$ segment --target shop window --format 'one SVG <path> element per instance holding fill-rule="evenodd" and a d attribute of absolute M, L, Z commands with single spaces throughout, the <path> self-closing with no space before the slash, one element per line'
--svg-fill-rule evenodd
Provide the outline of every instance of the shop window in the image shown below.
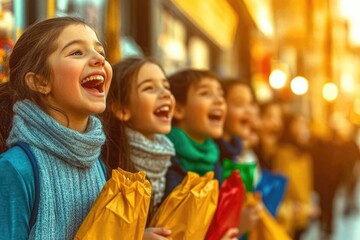
<path fill-rule="evenodd" d="M 64 0 L 60 1 L 56 1 L 56 16 L 70 16 L 79 17 L 83 18 L 96 29 L 99 34 L 100 39 L 102 37 L 104 30 L 103 28 L 104 24 L 105 11 L 107 1 L 99 0 Z"/>
<path fill-rule="evenodd" d="M 190 65 L 192 68 L 203 69 L 210 69 L 210 53 L 208 45 L 201 38 L 197 37 L 191 37 L 189 41 L 189 55 Z"/>
<path fill-rule="evenodd" d="M 162 24 L 161 33 L 158 39 L 158 45 L 161 51 L 161 61 L 162 65 L 167 73 L 170 74 L 187 65 L 186 38 L 186 29 L 183 23 L 171 15 L 167 11 L 163 11 L 162 16 Z"/>
<path fill-rule="evenodd" d="M 13 10 L 13 5 L 12 1 L 3 1 L 0 5 L 0 83 L 4 82 L 8 80 L 8 60 L 10 52 L 14 45 L 15 25 Z"/>

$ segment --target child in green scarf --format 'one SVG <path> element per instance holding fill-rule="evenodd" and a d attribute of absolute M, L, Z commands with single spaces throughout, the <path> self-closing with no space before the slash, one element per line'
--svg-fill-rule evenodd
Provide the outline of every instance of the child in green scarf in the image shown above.
<path fill-rule="evenodd" d="M 167 171 L 166 194 L 170 193 L 182 180 L 186 175 L 188 171 L 196 172 L 197 174 L 202 175 L 209 171 L 214 171 L 216 179 L 221 180 L 221 168 L 219 160 L 219 150 L 213 139 L 221 137 L 223 133 L 223 125 L 226 113 L 226 106 L 221 85 L 218 77 L 212 71 L 206 70 L 200 70 L 188 69 L 175 73 L 169 77 L 170 89 L 176 100 L 176 104 L 171 132 L 167 135 L 174 145 L 176 153 L 176 156 L 172 158 L 172 164 Z M 238 228 L 230 228 L 224 235 L 222 239 L 235 239 L 238 232 Z"/>
<path fill-rule="evenodd" d="M 213 72 L 205 70 L 195 70 L 189 69 L 177 73 L 169 77 L 170 88 L 176 100 L 176 106 L 172 123 L 173 127 L 168 135 L 169 139 L 173 142 L 176 152 L 176 157 L 172 159 L 172 165 L 168 172 L 167 190 L 171 191 L 174 187 L 178 185 L 185 176 L 188 171 L 196 172 L 200 175 L 204 175 L 207 171 L 214 171 L 216 179 L 220 180 L 221 174 L 219 162 L 219 150 L 215 143 L 212 139 L 222 137 L 223 129 L 223 125 L 226 113 L 226 105 L 224 100 L 222 88 L 217 76 Z"/>

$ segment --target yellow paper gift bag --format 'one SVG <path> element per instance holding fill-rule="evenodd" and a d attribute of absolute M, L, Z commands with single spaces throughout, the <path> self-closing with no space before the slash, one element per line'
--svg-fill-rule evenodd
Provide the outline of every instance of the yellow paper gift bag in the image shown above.
<path fill-rule="evenodd" d="M 267 210 L 268 209 L 264 208 L 263 209 L 260 213 L 260 218 L 257 224 L 256 225 L 249 233 L 247 240 L 291 240 L 291 238 L 287 233 L 283 227 L 277 222 Z M 246 204 L 252 205 L 260 202 L 261 196 L 259 195 L 255 195 L 251 193 L 247 194 Z"/>
<path fill-rule="evenodd" d="M 169 195 L 164 201 L 155 214 L 150 224 L 151 227 L 164 227 L 171 230 L 172 233 L 169 239 L 177 240 L 198 239 L 204 239 L 208 228 L 211 222 L 217 206 L 218 198 L 218 180 L 213 179 L 214 173 L 212 172 L 207 172 L 202 178 L 197 174 L 189 171 L 183 180 Z"/>
<path fill-rule="evenodd" d="M 147 218 L 151 195 L 151 186 L 149 181 L 145 179 L 145 172 L 131 173 L 120 169 L 112 170 L 112 177 L 107 181 L 89 213 L 80 227 L 75 237 L 76 240 L 105 239 L 109 240 L 114 239 L 123 239 L 142 240 Z"/>

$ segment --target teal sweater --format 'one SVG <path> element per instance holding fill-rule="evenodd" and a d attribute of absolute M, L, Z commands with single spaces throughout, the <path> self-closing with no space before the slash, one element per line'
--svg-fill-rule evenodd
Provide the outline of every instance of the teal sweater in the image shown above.
<path fill-rule="evenodd" d="M 30 160 L 22 149 L 18 147 L 15 147 L 10 149 L 6 152 L 0 155 L 0 177 L 3 181 L 0 184 L 0 207 L 1 211 L 0 226 L 0 239 L 28 239 L 30 229 L 29 228 L 29 221 L 34 203 L 35 199 L 35 188 L 34 175 Z M 10 204 L 6 199 L 13 199 Z M 22 209 L 22 211 L 14 211 L 17 209 Z"/>
<path fill-rule="evenodd" d="M 11 146 L 19 142 L 23 142 L 28 144 L 38 163 L 39 177 L 39 196 L 38 212 L 35 224 L 31 230 L 29 224 L 30 216 L 34 205 L 35 191 L 34 173 L 30 161 L 22 150 L 15 147 L 0 155 L 0 205 L 1 209 L 0 220 L 0 239 L 72 239 L 91 207 L 106 181 L 103 169 L 99 160 L 100 151 L 105 139 L 100 120 L 93 116 L 90 116 L 87 128 L 84 134 L 62 126 L 29 100 L 24 100 L 15 104 L 13 109 L 15 114 L 12 129 L 6 143 Z"/>
<path fill-rule="evenodd" d="M 24 151 L 19 147 L 13 147 L 6 152 L 0 155 L 0 179 L 6 180 L 1 182 L 0 183 L 0 207 L 1 211 L 0 226 L 0 240 L 17 239 L 28 239 L 30 229 L 29 228 L 29 223 L 35 201 L 35 178 L 32 166 L 30 160 Z M 102 162 L 104 173 L 106 176 L 105 167 Z M 13 209 L 21 209 L 24 211 L 13 211 Z M 5 201 L 7 199 L 14 199 L 11 202 Z"/>

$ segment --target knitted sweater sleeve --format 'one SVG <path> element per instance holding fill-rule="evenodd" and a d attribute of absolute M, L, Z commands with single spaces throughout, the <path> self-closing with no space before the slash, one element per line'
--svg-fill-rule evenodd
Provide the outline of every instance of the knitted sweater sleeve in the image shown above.
<path fill-rule="evenodd" d="M 30 161 L 24 152 L 19 147 L 15 147 L 10 149 L 6 152 L 0 155 L 0 225 L 0 239 L 28 239 L 30 230 L 29 227 L 29 222 L 35 198 L 35 183 L 33 170 Z"/>

